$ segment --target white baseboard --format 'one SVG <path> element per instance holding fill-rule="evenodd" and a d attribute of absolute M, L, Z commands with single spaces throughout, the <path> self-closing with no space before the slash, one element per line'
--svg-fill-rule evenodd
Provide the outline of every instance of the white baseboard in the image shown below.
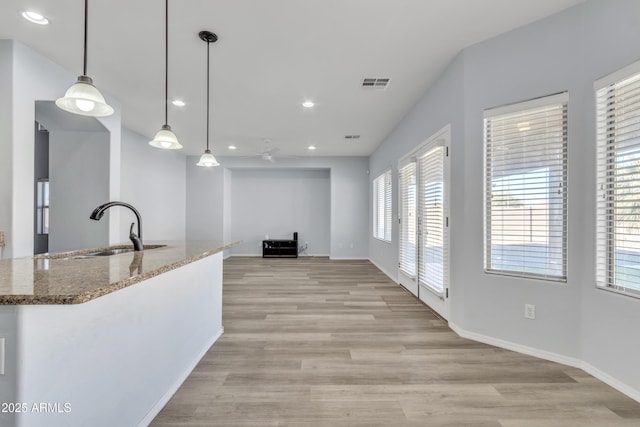
<path fill-rule="evenodd" d="M 638 402 L 640 402 L 640 391 L 635 389 L 586 362 L 581 362 L 581 369 L 610 386 Z"/>
<path fill-rule="evenodd" d="M 500 339 L 464 330 L 452 322 L 449 322 L 449 327 L 461 337 L 491 345 L 524 354 L 555 362 L 574 367 L 581 368 L 582 361 L 578 359 L 527 346 Z"/>
<path fill-rule="evenodd" d="M 393 282 L 398 283 L 399 283 L 399 281 L 397 277 L 397 275 L 392 275 L 381 266 L 374 261 L 370 258 L 367 259 L 376 267 L 391 279 Z"/>
<path fill-rule="evenodd" d="M 331 260 L 368 260 L 368 258 L 366 257 L 337 257 L 328 255 Z"/>
<path fill-rule="evenodd" d="M 509 350 L 573 367 L 581 369 L 603 382 L 636 401 L 640 402 L 640 391 L 615 378 L 586 362 L 579 359 L 523 345 L 465 330 L 450 321 L 448 326 L 461 337 L 469 339 Z"/>
<path fill-rule="evenodd" d="M 149 425 L 178 390 L 213 344 L 221 337 L 224 332 L 224 327 L 222 327 L 203 347 L 199 354 L 194 359 L 190 365 L 183 372 L 180 376 L 161 398 L 151 409 L 138 425 L 140 427 L 145 427 Z"/>

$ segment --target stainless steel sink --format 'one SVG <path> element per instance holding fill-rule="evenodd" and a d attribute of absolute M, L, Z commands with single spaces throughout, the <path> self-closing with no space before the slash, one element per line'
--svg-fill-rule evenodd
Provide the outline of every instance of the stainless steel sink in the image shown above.
<path fill-rule="evenodd" d="M 124 248 L 114 248 L 102 250 L 94 252 L 83 253 L 73 256 L 66 258 L 69 259 L 89 259 L 99 257 L 110 256 L 130 252 L 134 252 L 134 247 L 126 247 Z M 144 250 L 150 250 L 163 247 L 167 245 L 145 245 Z"/>
<path fill-rule="evenodd" d="M 132 252 L 135 250 L 132 248 L 123 248 L 119 249 L 111 249 L 94 252 L 92 252 L 81 254 L 74 256 L 68 258 L 70 259 L 77 259 L 92 258 L 96 257 L 109 256 L 128 252 Z"/>
<path fill-rule="evenodd" d="M 43 254 L 34 256 L 35 259 L 64 259 L 68 260 L 73 259 L 93 259 L 110 256 L 121 254 L 129 252 L 134 252 L 134 248 L 130 246 L 126 246 L 122 245 L 95 251 L 87 250 L 86 252 L 82 251 L 65 252 L 49 254 Z M 166 247 L 166 245 L 152 244 L 144 245 L 144 251 L 159 248 Z"/>

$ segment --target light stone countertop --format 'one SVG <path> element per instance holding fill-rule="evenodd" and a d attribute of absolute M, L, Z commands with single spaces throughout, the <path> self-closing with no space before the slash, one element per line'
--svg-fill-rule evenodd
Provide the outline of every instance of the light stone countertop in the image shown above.
<path fill-rule="evenodd" d="M 156 241 L 145 243 L 145 248 L 153 248 L 138 252 L 133 251 L 107 256 L 100 256 L 81 258 L 73 258 L 88 253 L 107 249 L 128 248 L 133 246 L 128 244 L 41 255 L 30 257 L 0 260 L 0 305 L 76 304 L 86 302 L 222 251 L 237 245 L 242 241 L 229 242 L 217 241 Z M 154 248 L 157 244 L 163 246 Z"/>

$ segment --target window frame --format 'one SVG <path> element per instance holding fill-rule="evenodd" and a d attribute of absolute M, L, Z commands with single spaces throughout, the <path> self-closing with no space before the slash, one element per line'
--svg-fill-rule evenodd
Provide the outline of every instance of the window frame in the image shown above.
<path fill-rule="evenodd" d="M 373 221 L 372 220 L 373 227 L 372 234 L 373 238 L 384 242 L 391 243 L 392 239 L 392 192 L 392 169 L 388 168 L 378 175 L 372 182 L 372 197 L 373 201 L 372 205 Z M 381 192 L 380 184 L 383 187 Z M 378 234 L 382 230 L 382 235 Z"/>
<path fill-rule="evenodd" d="M 595 127 L 596 141 L 596 180 L 595 269 L 595 284 L 597 289 L 603 290 L 635 298 L 640 298 L 640 277 L 636 283 L 638 288 L 618 284 L 616 277 L 616 236 L 622 234 L 622 240 L 631 233 L 618 233 L 619 227 L 616 218 L 618 214 L 616 204 L 623 203 L 615 194 L 616 189 L 615 182 L 623 172 L 618 172 L 617 168 L 627 160 L 617 159 L 623 149 L 620 145 L 627 145 L 628 139 L 617 138 L 615 130 L 617 126 L 623 127 L 621 123 L 625 119 L 616 115 L 616 90 L 625 86 L 626 82 L 636 79 L 640 79 L 640 60 L 631 64 L 597 80 L 594 84 L 595 107 L 596 117 Z M 626 149 L 640 149 L 640 136 L 637 144 L 632 143 Z M 637 111 L 640 117 L 640 102 L 632 114 Z M 640 183 L 640 178 L 633 179 L 633 183 Z M 640 190 L 634 194 L 640 196 Z M 639 88 L 640 83 L 634 82 Z"/>
<path fill-rule="evenodd" d="M 568 214 L 568 109 L 569 97 L 567 91 L 530 100 L 484 110 L 483 119 L 483 177 L 484 189 L 483 193 L 484 261 L 483 265 L 485 273 L 556 282 L 567 282 Z M 554 162 L 549 158 L 536 161 L 524 156 L 511 159 L 503 155 L 503 173 L 511 164 L 522 169 L 522 177 L 520 181 L 522 201 L 532 207 L 534 199 L 545 194 L 545 190 L 529 194 L 528 186 L 533 186 L 534 178 L 525 178 L 524 175 L 533 174 L 539 169 L 546 169 L 546 186 L 552 179 L 558 182 L 560 196 L 546 198 L 546 226 L 540 234 L 540 225 L 536 231 L 539 237 L 547 242 L 543 260 L 536 261 L 532 251 L 523 255 L 519 269 L 503 265 L 498 268 L 493 264 L 493 256 L 496 249 L 492 241 L 493 218 L 497 213 L 492 209 L 493 187 L 496 180 L 493 169 L 498 162 L 493 150 L 497 140 L 504 149 L 514 148 L 516 155 L 524 153 L 528 150 L 529 139 L 519 143 L 512 142 L 513 137 L 504 136 L 503 140 L 489 135 L 489 126 L 501 119 L 506 122 L 522 119 L 526 120 L 546 108 L 555 108 L 561 110 L 556 120 L 561 119 L 561 125 L 541 128 L 542 132 L 556 132 L 555 138 L 545 134 L 537 140 L 531 139 L 534 148 L 539 147 L 546 156 L 548 143 L 551 149 L 559 150 L 563 155 Z M 516 228 L 514 235 L 516 240 L 525 235 L 524 231 Z M 560 258 L 561 266 L 549 256 L 549 252 L 555 252 L 555 259 Z M 509 237 L 510 232 L 503 231 L 498 237 Z M 514 223 L 504 222 L 503 227 L 513 226 Z M 538 266 L 542 268 L 541 272 L 532 271 Z M 528 129 L 519 129 L 521 123 L 517 123 L 518 131 L 524 131 Z M 562 218 L 560 226 L 554 218 Z M 556 240 L 555 244 L 548 243 L 552 238 Z M 546 194 L 551 196 L 552 192 L 547 189 Z M 558 141 L 558 129 L 562 138 Z M 551 220 L 556 222 L 552 229 Z M 531 230 L 535 223 L 529 224 Z M 505 221 L 512 221 L 509 217 Z M 557 274 L 554 270 L 561 270 Z M 552 209 L 557 212 L 551 213 Z"/>

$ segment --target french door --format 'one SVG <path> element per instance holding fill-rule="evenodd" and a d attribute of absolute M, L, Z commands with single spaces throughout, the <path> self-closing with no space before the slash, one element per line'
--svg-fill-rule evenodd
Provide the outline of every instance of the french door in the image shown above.
<path fill-rule="evenodd" d="M 401 284 L 446 319 L 448 315 L 449 269 L 448 196 L 448 150 L 450 138 L 450 130 L 448 126 L 428 140 L 414 152 L 399 161 L 399 278 Z"/>

